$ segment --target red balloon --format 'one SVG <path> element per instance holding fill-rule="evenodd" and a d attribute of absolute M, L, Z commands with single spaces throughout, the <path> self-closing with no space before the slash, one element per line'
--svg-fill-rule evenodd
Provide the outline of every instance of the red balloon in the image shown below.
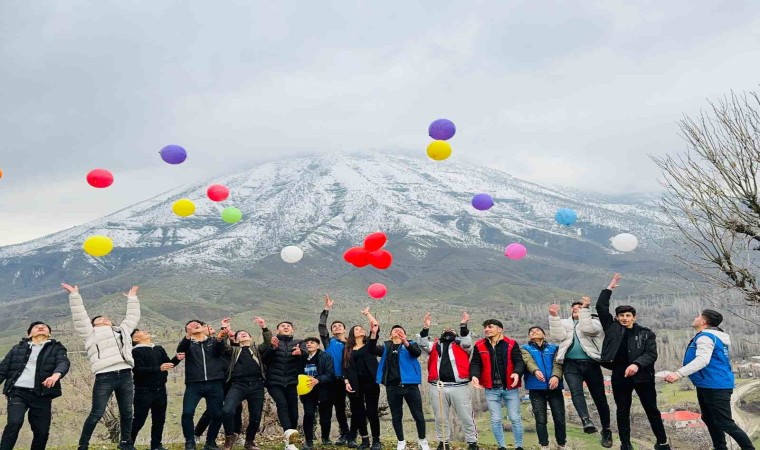
<path fill-rule="evenodd" d="M 88 173 L 86 177 L 87 181 L 92 187 L 99 188 L 105 188 L 110 186 L 113 182 L 114 178 L 111 172 L 105 169 L 93 169 Z"/>
<path fill-rule="evenodd" d="M 385 234 L 381 232 L 377 232 L 369 235 L 365 237 L 364 243 L 364 247 L 367 251 L 372 252 L 376 251 L 380 249 L 386 244 L 387 238 Z"/>
<path fill-rule="evenodd" d="M 392 257 L 391 253 L 386 250 L 377 250 L 379 251 L 369 252 L 369 263 L 374 267 L 380 269 L 386 269 L 391 266 L 392 262 Z"/>
<path fill-rule="evenodd" d="M 386 286 L 380 283 L 374 283 L 368 287 L 368 292 L 369 296 L 375 299 L 379 299 L 384 297 L 387 293 L 387 289 Z"/>
<path fill-rule="evenodd" d="M 213 201 L 218 202 L 226 200 L 229 196 L 230 192 L 226 186 L 218 184 L 215 184 L 208 187 L 207 191 L 207 195 L 209 199 Z"/>
<path fill-rule="evenodd" d="M 352 247 L 344 253 L 344 259 L 351 264 L 357 267 L 363 267 L 369 264 L 369 253 L 364 248 L 360 247 Z"/>

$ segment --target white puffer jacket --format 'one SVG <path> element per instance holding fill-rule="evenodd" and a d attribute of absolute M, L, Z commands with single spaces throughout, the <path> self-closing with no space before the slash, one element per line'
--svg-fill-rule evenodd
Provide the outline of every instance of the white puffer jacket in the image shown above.
<path fill-rule="evenodd" d="M 599 361 L 601 356 L 602 344 L 604 340 L 604 331 L 600 321 L 596 315 L 592 315 L 590 308 L 581 308 L 579 312 L 579 319 L 577 325 L 577 335 L 583 349 L 587 355 L 595 361 Z M 573 343 L 575 325 L 572 318 L 562 319 L 559 317 L 549 316 L 550 331 L 549 334 L 552 341 L 559 342 L 559 347 L 556 358 L 559 363 L 563 362 L 567 351 Z"/>
<path fill-rule="evenodd" d="M 127 369 L 131 369 L 134 365 L 132 354 L 132 343 L 130 335 L 137 325 L 140 318 L 140 306 L 138 298 L 134 296 L 128 297 L 126 317 L 119 326 L 108 327 L 104 326 L 93 327 L 89 316 L 84 306 L 82 298 L 78 293 L 71 293 L 68 297 L 76 332 L 79 336 L 85 339 L 85 346 L 91 365 L 92 372 L 96 374 Z"/>

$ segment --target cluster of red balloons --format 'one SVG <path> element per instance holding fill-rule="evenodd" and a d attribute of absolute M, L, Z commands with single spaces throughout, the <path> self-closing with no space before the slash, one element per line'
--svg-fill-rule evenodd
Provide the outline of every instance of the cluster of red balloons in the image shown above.
<path fill-rule="evenodd" d="M 384 270 L 391 266 L 393 258 L 391 253 L 382 249 L 387 241 L 386 235 L 381 232 L 376 232 L 365 237 L 364 243 L 363 247 L 353 247 L 347 250 L 343 256 L 347 262 L 359 268 L 371 265 L 378 269 Z"/>

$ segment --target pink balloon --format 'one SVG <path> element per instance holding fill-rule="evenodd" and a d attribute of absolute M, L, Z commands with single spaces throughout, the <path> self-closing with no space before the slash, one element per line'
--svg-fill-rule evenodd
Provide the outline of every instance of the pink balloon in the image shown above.
<path fill-rule="evenodd" d="M 526 247 L 521 244 L 517 243 L 511 243 L 506 247 L 505 252 L 506 257 L 512 260 L 519 260 L 523 258 L 527 255 L 527 251 Z"/>
<path fill-rule="evenodd" d="M 383 298 L 387 294 L 387 290 L 386 286 L 380 283 L 374 283 L 368 287 L 368 293 L 371 298 L 378 299 Z"/>

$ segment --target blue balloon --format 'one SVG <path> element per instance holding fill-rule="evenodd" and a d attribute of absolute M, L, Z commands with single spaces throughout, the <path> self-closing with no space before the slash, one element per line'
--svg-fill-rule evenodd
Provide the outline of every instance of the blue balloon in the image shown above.
<path fill-rule="evenodd" d="M 572 209 L 568 208 L 560 208 L 555 215 L 555 220 L 560 224 L 565 226 L 569 226 L 573 224 L 577 221 L 577 216 L 576 212 Z"/>
<path fill-rule="evenodd" d="M 494 201 L 490 195 L 483 193 L 473 196 L 471 203 L 474 208 L 482 211 L 490 209 L 494 205 Z"/>
<path fill-rule="evenodd" d="M 453 122 L 447 119 L 438 119 L 430 124 L 429 129 L 429 136 L 436 140 L 447 140 L 453 137 L 456 132 L 456 128 Z"/>
<path fill-rule="evenodd" d="M 187 156 L 187 152 L 183 147 L 176 145 L 167 145 L 160 150 L 160 155 L 163 160 L 167 163 L 175 165 L 184 162 Z"/>

